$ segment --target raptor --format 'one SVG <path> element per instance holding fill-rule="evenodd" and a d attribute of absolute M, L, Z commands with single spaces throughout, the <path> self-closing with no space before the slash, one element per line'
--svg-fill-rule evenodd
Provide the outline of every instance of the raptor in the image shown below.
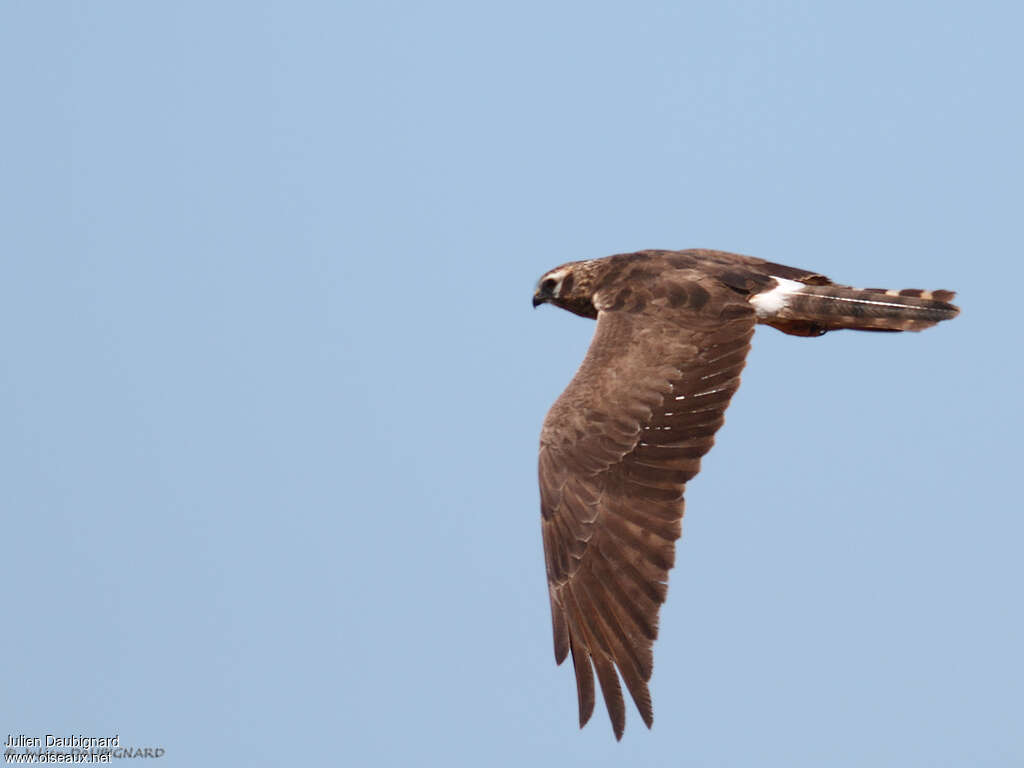
<path fill-rule="evenodd" d="M 595 671 L 617 740 L 623 737 L 625 710 L 620 677 L 649 729 L 654 719 L 649 687 L 660 606 L 664 603 L 684 511 L 684 485 L 699 472 L 701 459 L 710 449 L 740 378 L 756 323 L 762 323 L 796 336 L 819 336 L 833 330 L 920 331 L 959 314 L 951 291 L 858 289 L 836 284 L 821 274 L 736 254 L 707 250 L 649 250 L 563 264 L 541 276 L 533 296 L 533 307 L 548 303 L 597 321 L 594 337 L 577 374 L 546 415 L 540 438 L 539 469 L 542 527 L 556 662 L 560 664 L 571 654 L 576 676 L 580 728 L 590 719 L 595 704 Z"/>

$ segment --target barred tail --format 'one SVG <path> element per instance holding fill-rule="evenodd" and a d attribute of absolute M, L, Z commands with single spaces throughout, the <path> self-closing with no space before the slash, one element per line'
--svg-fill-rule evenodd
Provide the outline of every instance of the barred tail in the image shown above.
<path fill-rule="evenodd" d="M 947 290 L 927 291 L 916 289 L 895 290 L 875 289 L 859 289 L 835 285 L 809 285 L 776 278 L 779 284 L 774 290 L 762 294 L 753 301 L 762 322 L 794 335 L 816 336 L 831 330 L 846 329 L 884 331 L 919 331 L 957 316 L 961 310 L 950 302 L 956 294 Z"/>

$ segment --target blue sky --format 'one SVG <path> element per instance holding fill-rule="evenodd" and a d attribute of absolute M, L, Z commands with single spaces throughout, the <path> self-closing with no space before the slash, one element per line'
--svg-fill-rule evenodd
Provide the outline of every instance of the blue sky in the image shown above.
<path fill-rule="evenodd" d="M 119 733 L 124 744 L 165 747 L 164 764 L 863 766 L 1018 765 L 1024 760 L 1021 457 L 1019 300 L 1024 118 L 1019 37 L 1024 11 L 1008 3 L 544 3 L 110 2 L 4 3 L 0 11 L 0 77 L 5 107 L 0 130 L 0 494 L 4 534 L 0 717 L 3 734 Z M 645 248 L 723 248 L 815 270 L 852 285 L 957 289 L 963 316 L 922 334 L 836 334 L 804 340 L 761 328 L 719 441 L 688 490 L 687 515 L 655 651 L 653 732 L 631 710 L 624 741 L 615 743 L 600 703 L 590 727 L 577 731 L 572 668 L 553 665 L 534 466 L 540 421 L 583 357 L 593 325 L 561 311 L 528 306 L 535 278 L 556 263 Z"/>

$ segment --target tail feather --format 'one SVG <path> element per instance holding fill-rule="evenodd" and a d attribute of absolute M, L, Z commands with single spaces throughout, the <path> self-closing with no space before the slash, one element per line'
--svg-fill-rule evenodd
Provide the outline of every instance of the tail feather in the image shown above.
<path fill-rule="evenodd" d="M 955 296 L 954 292 L 945 290 L 927 291 L 916 289 L 893 290 L 877 289 L 859 289 L 836 285 L 796 285 L 787 281 L 775 290 L 785 293 L 771 307 L 771 316 L 762 316 L 761 321 L 792 335 L 817 336 L 832 330 L 845 329 L 881 331 L 919 331 L 957 316 L 961 310 L 950 302 Z"/>
<path fill-rule="evenodd" d="M 879 293 L 891 296 L 915 297 L 947 304 L 955 297 L 955 292 L 947 290 L 928 291 L 917 289 L 889 290 L 878 288 L 860 289 L 866 293 Z"/>

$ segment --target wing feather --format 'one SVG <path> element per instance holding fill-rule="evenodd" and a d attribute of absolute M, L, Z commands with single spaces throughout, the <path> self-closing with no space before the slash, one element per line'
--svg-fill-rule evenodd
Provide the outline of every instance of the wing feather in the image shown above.
<path fill-rule="evenodd" d="M 564 612 L 569 628 L 569 642 L 577 684 L 579 718 L 580 728 L 584 726 L 592 714 L 595 702 L 595 693 L 591 660 L 590 643 L 580 620 L 580 613 L 571 589 L 566 589 L 561 592 L 571 603 L 563 607 Z"/>
<path fill-rule="evenodd" d="M 584 628 L 587 645 L 613 727 L 617 739 L 621 739 L 625 724 L 625 706 L 616 669 L 616 662 L 620 667 L 624 665 L 624 661 L 615 660 L 610 649 L 610 645 L 601 630 L 599 619 L 599 610 L 592 602 L 586 588 L 587 579 L 581 579 L 573 585 L 571 591 L 575 600 L 575 607 L 579 614 L 580 622 Z"/>
<path fill-rule="evenodd" d="M 543 535 L 549 583 L 556 662 L 573 655 L 581 727 L 590 719 L 595 701 L 594 677 L 596 673 L 616 738 L 621 738 L 626 720 L 620 676 L 648 728 L 654 715 L 648 685 L 653 667 L 653 643 L 658 633 L 658 612 L 666 597 L 668 574 L 675 561 L 675 542 L 680 535 L 685 485 L 699 470 L 701 457 L 710 449 L 728 403 L 737 388 L 755 323 L 753 310 L 730 287 L 702 284 L 701 289 L 678 285 L 671 296 L 712 294 L 697 313 L 650 296 L 638 304 L 643 310 L 600 310 L 595 337 L 576 376 L 549 412 L 542 432 L 539 462 Z M 604 302 L 606 307 L 626 306 L 610 295 Z"/>

